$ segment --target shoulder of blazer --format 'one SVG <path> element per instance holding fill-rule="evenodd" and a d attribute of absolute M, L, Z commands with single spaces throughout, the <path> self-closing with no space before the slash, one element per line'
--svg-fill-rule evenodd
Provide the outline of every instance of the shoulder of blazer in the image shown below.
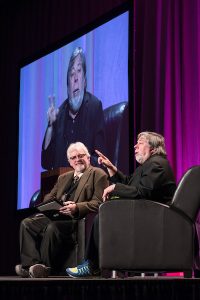
<path fill-rule="evenodd" d="M 108 176 L 104 170 L 99 167 L 92 167 L 92 171 L 98 174 L 104 176 L 102 175 Z"/>
<path fill-rule="evenodd" d="M 91 174 L 94 174 L 95 173 L 102 176 L 107 174 L 101 169 L 97 167 L 89 166 L 87 170 L 84 172 L 82 177 L 85 178 L 89 178 Z"/>
<path fill-rule="evenodd" d="M 99 167 L 90 166 L 85 172 L 87 172 L 92 173 L 90 172 L 95 173 L 96 173 L 100 175 L 106 175 L 107 176 L 106 172 L 102 169 Z"/>
<path fill-rule="evenodd" d="M 75 171 L 69 171 L 65 173 L 64 173 L 60 175 L 59 174 L 58 181 L 61 181 L 69 178 L 73 176 L 74 172 Z"/>
<path fill-rule="evenodd" d="M 95 167 L 89 166 L 84 172 L 82 176 L 85 176 L 83 177 L 88 176 L 89 176 L 89 174 L 93 172 L 93 168 Z"/>

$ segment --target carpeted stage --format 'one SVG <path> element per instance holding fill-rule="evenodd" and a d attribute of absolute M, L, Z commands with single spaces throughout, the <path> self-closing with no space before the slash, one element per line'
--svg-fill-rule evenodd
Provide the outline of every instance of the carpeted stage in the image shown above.
<path fill-rule="evenodd" d="M 200 299 L 200 279 L 187 279 L 180 277 L 154 277 L 148 276 L 143 278 L 141 277 L 135 277 L 111 279 L 112 278 L 106 279 L 99 277 L 95 277 L 80 279 L 75 279 L 67 277 L 53 277 L 36 279 L 28 278 L 20 278 L 16 276 L 0 276 L 0 300 L 8 300 L 12 299 L 31 300 L 48 300 L 52 299 L 59 300 L 86 300 L 90 299 L 101 300 L 99 299 L 108 300 L 118 299 L 123 300 L 127 299 L 142 300 L 156 299 L 169 300 L 186 300 L 194 300 Z"/>

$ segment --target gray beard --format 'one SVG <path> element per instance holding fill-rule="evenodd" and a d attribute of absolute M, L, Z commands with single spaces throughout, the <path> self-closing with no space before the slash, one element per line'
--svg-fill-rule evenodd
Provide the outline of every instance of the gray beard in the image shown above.
<path fill-rule="evenodd" d="M 143 164 L 144 163 L 144 159 L 140 154 L 135 156 L 136 161 L 140 164 Z"/>
<path fill-rule="evenodd" d="M 69 99 L 69 103 L 70 109 L 74 114 L 78 112 L 80 108 L 83 101 L 84 94 L 84 90 L 81 91 L 79 96 L 73 97 Z"/>

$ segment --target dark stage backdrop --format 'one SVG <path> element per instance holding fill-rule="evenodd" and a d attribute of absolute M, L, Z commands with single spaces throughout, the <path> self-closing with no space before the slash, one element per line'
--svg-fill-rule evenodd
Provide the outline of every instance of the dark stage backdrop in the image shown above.
<path fill-rule="evenodd" d="M 81 28 L 89 24 L 108 13 L 112 12 L 128 2 L 127 0 L 103 0 L 99 1 L 87 0 L 22 0 L 12 0 L 8 1 L 0 0 L 0 36 L 1 40 L 0 55 L 0 77 L 1 87 L 0 91 L 1 107 L 1 166 L 2 172 L 0 210 L 1 214 L 0 221 L 0 238 L 1 242 L 0 253 L 0 275 L 14 274 L 14 265 L 19 262 L 18 238 L 19 224 L 20 219 L 29 213 L 26 211 L 16 212 L 17 189 L 18 141 L 18 111 L 19 65 L 21 61 L 38 53 L 61 40 L 67 36 L 76 32 Z M 29 103 L 29 99 L 27 99 L 27 106 Z"/>
<path fill-rule="evenodd" d="M 136 9 L 135 13 L 136 19 L 135 54 L 135 94 L 136 130 L 154 130 L 164 134 L 169 158 L 175 173 L 178 181 L 187 168 L 200 163 L 200 53 L 200 0 L 136 0 Z"/>
<path fill-rule="evenodd" d="M 131 122 L 135 121 L 132 130 L 134 142 L 136 138 L 136 134 L 142 130 L 150 130 L 157 131 L 165 135 L 169 157 L 178 181 L 187 168 L 200 163 L 200 124 L 199 120 L 200 110 L 200 95 L 199 91 L 200 69 L 200 4 L 198 0 L 135 0 L 135 6 L 134 33 L 135 47 L 132 52 L 135 63 L 132 72 L 134 76 L 134 114 Z M 47 0 L 11 1 L 5 2 L 1 0 L 0 5 L 0 34 L 1 38 L 0 59 L 0 73 L 1 87 L 0 91 L 1 107 L 1 170 L 2 174 L 0 210 L 1 214 L 0 274 L 14 274 L 14 264 L 18 262 L 18 228 L 20 216 L 16 213 L 17 180 L 18 118 L 18 65 L 20 60 L 46 48 L 50 43 L 54 43 L 106 13 L 126 2 L 125 0 L 103 0 L 99 1 L 87 0 Z"/>

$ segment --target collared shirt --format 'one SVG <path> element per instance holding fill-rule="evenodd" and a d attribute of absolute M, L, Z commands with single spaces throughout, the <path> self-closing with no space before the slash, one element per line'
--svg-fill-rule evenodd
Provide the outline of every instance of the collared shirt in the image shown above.
<path fill-rule="evenodd" d="M 83 173 L 76 174 L 74 171 L 74 180 L 75 178 L 75 177 L 79 177 L 79 179 L 82 177 Z"/>

